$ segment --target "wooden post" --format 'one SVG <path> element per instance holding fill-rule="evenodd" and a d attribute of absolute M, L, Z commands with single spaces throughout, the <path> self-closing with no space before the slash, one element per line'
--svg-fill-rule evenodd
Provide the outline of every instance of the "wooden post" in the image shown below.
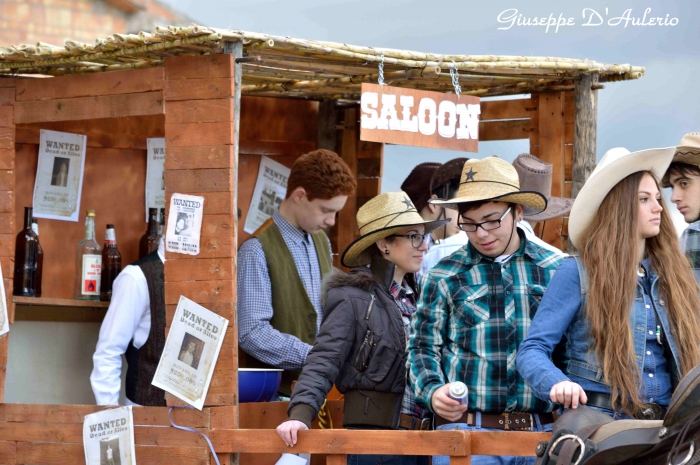
<path fill-rule="evenodd" d="M 582 75 L 581 80 L 575 82 L 574 149 L 572 175 L 572 195 L 574 199 L 594 169 L 596 164 L 597 113 L 597 90 L 591 88 L 598 83 L 598 73 L 594 73 L 586 75 Z"/>
<path fill-rule="evenodd" d="M 333 151 L 336 151 L 337 139 L 337 131 L 336 127 L 337 121 L 337 111 L 334 100 L 326 99 L 319 102 L 318 119 L 318 134 L 317 145 L 318 149 L 325 149 Z"/>
<path fill-rule="evenodd" d="M 199 255 L 193 257 L 166 251 L 165 276 L 166 321 L 170 324 L 180 295 L 185 296 L 225 318 L 230 322 L 211 382 L 205 406 L 230 406 L 229 427 L 238 428 L 237 347 L 235 258 L 236 254 L 236 181 L 238 133 L 236 119 L 240 107 L 236 103 L 236 94 L 240 96 L 240 86 L 236 86 L 235 53 L 240 55 L 241 47 L 227 44 L 232 53 L 203 56 L 185 56 L 166 58 L 164 82 L 166 155 L 165 168 L 166 203 L 168 207 L 173 192 L 204 196 L 204 210 Z M 212 212 L 208 207 L 217 204 L 210 198 L 222 195 L 230 195 L 233 199 L 228 210 Z M 168 405 L 176 405 L 180 402 L 169 395 Z M 226 459 L 227 464 L 237 459 L 231 453 Z"/>
<path fill-rule="evenodd" d="M 14 304 L 12 300 L 13 285 L 15 230 L 14 226 L 15 208 L 14 194 L 15 178 L 15 128 L 14 117 L 15 91 L 15 78 L 0 79 L 0 259 L 6 296 L 6 305 L 9 322 L 14 323 Z M 4 391 L 8 351 L 9 333 L 0 337 L 0 404 L 4 399 Z"/>
<path fill-rule="evenodd" d="M 359 129 L 357 119 L 357 108 L 349 108 L 344 111 L 344 129 L 342 139 L 342 147 L 340 155 L 349 167 L 354 177 L 357 178 L 358 165 L 357 154 L 357 150 L 359 139 Z M 356 221 L 357 201 L 355 194 L 348 197 L 344 208 L 338 214 L 336 226 L 337 234 L 337 243 L 334 248 L 340 256 L 345 249 L 355 238 L 359 236 L 359 232 Z M 334 266 L 340 266 L 338 261 Z"/>

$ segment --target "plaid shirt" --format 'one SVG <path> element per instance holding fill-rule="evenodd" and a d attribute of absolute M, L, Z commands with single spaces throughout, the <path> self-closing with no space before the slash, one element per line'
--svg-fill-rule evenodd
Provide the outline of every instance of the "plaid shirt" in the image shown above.
<path fill-rule="evenodd" d="M 545 289 L 563 257 L 528 240 L 520 233 L 521 247 L 507 262 L 499 263 L 480 254 L 470 244 L 442 260 L 423 277 L 418 310 L 412 318 L 407 366 L 417 402 L 430 409 L 432 394 L 447 382 L 463 381 L 469 389 L 469 409 L 486 413 L 521 412 L 550 412 L 555 404 L 538 400 L 515 368 L 516 353 L 527 332 Z"/>
<path fill-rule="evenodd" d="M 686 230 L 682 233 L 680 242 L 681 246 L 689 261 L 697 282 L 700 283 L 700 220 L 689 225 Z"/>
<path fill-rule="evenodd" d="M 406 341 L 408 341 L 410 334 L 410 318 L 417 311 L 414 302 L 414 296 L 409 286 L 400 286 L 394 280 L 389 290 L 401 312 L 402 316 L 404 330 L 406 335 Z M 424 417 L 426 412 L 416 404 L 414 394 L 409 383 L 407 381 L 403 397 L 401 412 L 410 415 L 420 418 Z"/>
<path fill-rule="evenodd" d="M 245 352 L 270 365 L 289 370 L 301 370 L 311 347 L 294 336 L 281 333 L 271 326 L 270 321 L 274 312 L 272 305 L 272 289 L 265 255 L 260 241 L 256 238 L 251 238 L 243 243 L 238 252 L 237 285 L 237 306 L 240 346 Z M 321 292 L 321 271 L 313 240 L 310 235 L 286 221 L 279 213 L 275 211 L 273 218 L 293 258 L 304 287 L 317 314 L 317 332 L 322 319 Z"/>

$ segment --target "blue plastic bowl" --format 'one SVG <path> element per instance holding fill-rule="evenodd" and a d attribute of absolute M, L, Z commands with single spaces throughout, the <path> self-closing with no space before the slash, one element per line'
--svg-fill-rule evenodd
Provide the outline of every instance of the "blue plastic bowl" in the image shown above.
<path fill-rule="evenodd" d="M 250 402 L 268 402 L 276 396 L 281 381 L 282 369 L 257 369 L 239 368 L 238 374 L 239 390 L 239 402 L 243 403 Z"/>

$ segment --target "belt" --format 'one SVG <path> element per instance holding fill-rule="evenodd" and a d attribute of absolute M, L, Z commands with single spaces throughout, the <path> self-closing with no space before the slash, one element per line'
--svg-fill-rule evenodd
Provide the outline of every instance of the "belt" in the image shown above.
<path fill-rule="evenodd" d="M 663 419 L 667 409 L 655 403 L 644 403 L 633 415 L 635 419 L 642 420 L 658 420 Z M 604 409 L 614 411 L 612 406 L 611 397 L 608 395 L 597 393 L 587 393 L 587 401 L 585 405 Z"/>
<path fill-rule="evenodd" d="M 481 427 L 486 428 L 521 431 L 532 431 L 536 425 L 535 416 L 539 416 L 540 424 L 548 424 L 554 422 L 554 416 L 550 413 L 545 413 L 535 414 L 518 412 L 513 413 L 493 414 L 481 413 Z M 471 426 L 476 425 L 476 412 L 467 411 L 460 419 L 453 421 L 445 419 L 438 415 L 435 416 L 435 427 L 447 424 L 458 423 L 464 423 Z"/>
<path fill-rule="evenodd" d="M 404 428 L 408 430 L 431 430 L 431 418 L 419 418 L 409 415 L 401 413 L 398 428 Z"/>

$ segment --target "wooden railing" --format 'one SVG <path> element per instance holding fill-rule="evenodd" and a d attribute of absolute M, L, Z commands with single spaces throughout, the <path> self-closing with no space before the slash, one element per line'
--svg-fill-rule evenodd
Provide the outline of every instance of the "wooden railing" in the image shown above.
<path fill-rule="evenodd" d="M 493 455 L 533 456 L 538 442 L 549 438 L 549 433 L 509 432 L 345 430 L 341 429 L 300 431 L 298 443 L 292 448 L 286 447 L 274 429 L 283 411 L 284 403 L 240 404 L 241 424 L 252 429 L 232 429 L 230 425 L 235 416 L 237 406 L 203 408 L 202 412 L 194 409 L 175 409 L 170 416 L 176 424 L 195 428 L 210 437 L 222 465 L 231 463 L 231 454 L 241 453 L 240 464 L 274 464 L 281 453 L 314 453 L 313 463 L 323 462 L 322 454 L 326 456 L 325 463 L 336 465 L 345 464 L 347 454 L 426 455 L 451 455 L 453 465 L 471 464 L 471 455 Z M 84 463 L 82 425 L 84 416 L 108 407 L 68 405 L 0 404 L 0 464 L 47 465 L 72 465 Z M 167 407 L 134 407 L 136 458 L 138 465 L 159 465 L 165 463 L 178 463 L 184 465 L 214 465 L 207 443 L 201 435 L 177 429 L 171 426 Z M 339 407 L 338 401 L 333 401 L 332 413 Z"/>

